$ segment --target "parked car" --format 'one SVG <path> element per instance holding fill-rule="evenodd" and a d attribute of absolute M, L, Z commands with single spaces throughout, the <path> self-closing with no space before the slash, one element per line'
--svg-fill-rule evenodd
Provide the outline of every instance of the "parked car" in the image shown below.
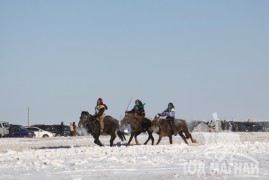
<path fill-rule="evenodd" d="M 70 127 L 66 125 L 48 125 L 40 124 L 36 124 L 32 126 L 37 127 L 43 130 L 49 131 L 50 132 L 54 134 L 56 135 L 54 136 L 70 136 Z"/>
<path fill-rule="evenodd" d="M 9 132 L 9 136 L 12 137 L 27 137 L 31 138 L 35 135 L 34 134 L 33 132 L 28 130 L 24 127 L 20 125 L 10 125 Z"/>
<path fill-rule="evenodd" d="M 31 126 L 29 127 L 24 127 L 27 129 L 33 132 L 34 132 L 34 137 L 43 138 L 54 137 L 54 134 L 48 131 L 43 130 L 37 127 L 33 127 Z"/>
<path fill-rule="evenodd" d="M 9 127 L 9 123 L 8 122 L 0 121 L 0 138 L 3 137 L 7 137 L 9 134 L 9 129 L 8 131 Z"/>

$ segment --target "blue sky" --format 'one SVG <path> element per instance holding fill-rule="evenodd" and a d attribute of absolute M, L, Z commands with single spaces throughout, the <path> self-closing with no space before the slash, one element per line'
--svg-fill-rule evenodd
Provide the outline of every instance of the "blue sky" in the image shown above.
<path fill-rule="evenodd" d="M 110 109 L 106 112 L 119 120 L 124 114 L 129 100 L 133 96 L 133 101 L 129 109 L 133 106 L 135 99 L 139 99 L 146 103 L 145 107 L 147 114 L 151 117 L 165 109 L 169 101 L 175 104 L 177 117 L 189 120 L 204 119 L 210 119 L 213 112 L 218 112 L 220 118 L 234 118 L 244 120 L 251 118 L 268 119 L 269 81 L 269 1 L 264 0 L 210 1 L 113 1 L 70 1 L 66 0 L 48 1 L 18 1 L 0 0 L 0 120 L 26 125 L 27 121 L 27 107 L 30 106 L 30 123 L 54 124 L 62 121 L 67 124 L 72 121 L 78 122 L 81 110 L 86 110 L 93 113 L 97 98 L 102 97 Z"/>

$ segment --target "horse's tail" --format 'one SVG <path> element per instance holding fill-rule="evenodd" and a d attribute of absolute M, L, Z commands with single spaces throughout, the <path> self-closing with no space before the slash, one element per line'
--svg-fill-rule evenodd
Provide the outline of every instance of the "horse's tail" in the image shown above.
<path fill-rule="evenodd" d="M 117 134 L 119 138 L 120 138 L 122 142 L 125 141 L 126 141 L 126 139 L 124 134 L 125 133 L 119 130 L 117 130 Z"/>

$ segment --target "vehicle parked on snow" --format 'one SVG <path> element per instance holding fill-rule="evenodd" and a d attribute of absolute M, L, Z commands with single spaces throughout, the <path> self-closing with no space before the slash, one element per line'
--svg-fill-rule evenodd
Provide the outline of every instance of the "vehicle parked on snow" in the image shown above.
<path fill-rule="evenodd" d="M 26 137 L 30 138 L 34 137 L 34 132 L 28 130 L 24 127 L 20 125 L 10 125 L 9 132 L 9 137 Z"/>
<path fill-rule="evenodd" d="M 8 122 L 0 121 L 0 138 L 3 137 L 7 137 L 9 134 L 9 129 L 8 131 L 9 127 L 9 123 Z"/>
<path fill-rule="evenodd" d="M 34 137 L 41 138 L 45 138 L 52 137 L 56 136 L 54 134 L 48 131 L 43 130 L 37 127 L 27 126 L 25 128 L 33 132 L 34 132 Z"/>
<path fill-rule="evenodd" d="M 56 136 L 70 136 L 71 134 L 70 127 L 66 125 L 48 125 L 40 124 L 36 124 L 32 126 L 37 127 L 43 130 L 48 131 L 52 133 Z"/>

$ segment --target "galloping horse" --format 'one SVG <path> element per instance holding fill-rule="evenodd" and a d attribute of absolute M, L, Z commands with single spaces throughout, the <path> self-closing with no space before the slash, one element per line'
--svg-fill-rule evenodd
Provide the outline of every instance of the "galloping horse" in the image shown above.
<path fill-rule="evenodd" d="M 162 137 L 167 136 L 169 137 L 170 144 L 174 143 L 173 142 L 172 139 L 173 133 L 170 125 L 167 119 L 162 119 L 159 117 L 155 116 L 154 120 L 152 122 L 152 126 L 155 130 L 155 128 L 159 128 L 159 138 L 157 144 L 157 146 L 160 142 L 162 138 Z M 186 139 L 191 139 L 192 143 L 196 143 L 196 140 L 192 138 L 192 136 L 189 132 L 188 130 L 186 121 L 181 119 L 175 119 L 175 127 L 176 133 L 178 133 L 182 138 L 187 145 L 188 143 Z M 184 131 L 185 137 L 183 134 Z"/>
<path fill-rule="evenodd" d="M 135 137 L 136 144 L 140 144 L 139 143 L 137 139 L 137 136 L 143 132 L 147 132 L 149 136 L 147 140 L 144 144 L 145 145 L 147 144 L 150 139 L 151 139 L 152 143 L 153 146 L 154 144 L 154 139 L 153 134 L 152 136 L 153 131 L 151 127 L 151 122 L 149 119 L 142 117 L 144 116 L 139 116 L 133 113 L 126 113 L 124 118 L 121 122 L 121 129 L 125 129 L 128 124 L 130 124 L 131 128 L 131 136 L 127 145 L 130 145 L 131 140 L 132 142 L 133 137 Z M 142 125 L 141 127 L 141 123 L 142 121 Z"/>
<path fill-rule="evenodd" d="M 84 110 L 81 114 L 80 119 L 78 126 L 81 127 L 86 127 L 90 133 L 94 138 L 94 143 L 95 143 L 100 146 L 103 146 L 99 139 L 100 133 L 100 124 L 98 120 L 94 118 L 93 117 L 89 112 L 85 111 Z M 105 116 L 104 121 L 104 128 L 103 133 L 106 134 L 111 135 L 110 144 L 110 146 L 113 146 L 113 143 L 116 137 L 116 132 L 121 141 L 122 141 L 126 140 L 124 134 L 124 133 L 119 130 L 119 125 L 118 120 L 115 119 L 110 116 Z"/>

